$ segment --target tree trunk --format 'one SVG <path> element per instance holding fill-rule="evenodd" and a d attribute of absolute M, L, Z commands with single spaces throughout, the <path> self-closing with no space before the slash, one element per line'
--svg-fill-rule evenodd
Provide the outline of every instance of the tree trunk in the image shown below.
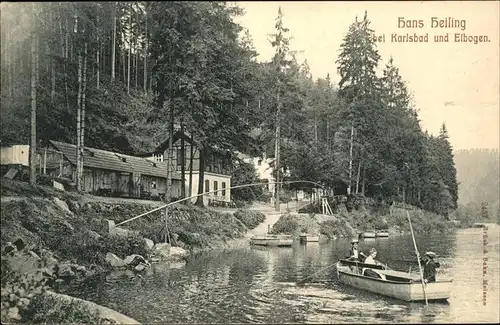
<path fill-rule="evenodd" d="M 199 195 L 203 193 L 204 193 L 204 175 L 205 163 L 206 151 L 205 147 L 203 147 L 199 149 L 199 173 L 198 192 L 198 196 L 195 203 L 197 206 L 204 207 L 204 195 Z"/>
<path fill-rule="evenodd" d="M 317 118 L 317 113 L 318 112 L 314 111 L 314 125 L 315 141 L 315 145 L 317 149 L 318 146 L 318 135 Z"/>
<path fill-rule="evenodd" d="M 85 131 L 86 95 L 86 86 L 87 86 L 86 82 L 87 78 L 86 79 L 87 71 L 87 43 L 85 43 L 84 46 L 83 69 L 82 93 L 81 114 L 81 123 L 80 138 L 81 136 L 80 145 L 80 176 L 81 182 L 83 181 L 84 157 L 84 142 L 85 136 L 84 138 Z"/>
<path fill-rule="evenodd" d="M 189 176 L 189 196 L 192 196 L 192 189 L 193 167 L 194 153 L 193 136 L 191 136 L 190 151 L 190 157 Z"/>
<path fill-rule="evenodd" d="M 357 175 L 356 184 L 356 194 L 360 193 L 359 192 L 360 175 L 361 169 L 362 161 L 360 158 L 360 161 L 358 165 Z"/>
<path fill-rule="evenodd" d="M 96 64 L 97 68 L 96 75 L 96 88 L 99 89 L 100 85 L 100 58 L 101 46 L 99 34 L 99 17 L 97 17 L 97 45 Z"/>
<path fill-rule="evenodd" d="M 132 2 L 130 2 L 130 7 L 129 5 L 130 10 L 129 15 L 129 27 L 128 48 L 128 60 L 127 79 L 127 94 L 130 94 L 130 84 L 131 64 L 131 58 L 132 38 Z"/>
<path fill-rule="evenodd" d="M 181 122 L 181 141 L 180 145 L 181 145 L 180 151 L 181 161 L 181 197 L 182 199 L 186 197 L 185 170 L 185 151 L 184 130 L 184 125 L 182 120 Z"/>
<path fill-rule="evenodd" d="M 363 174 L 362 179 L 363 177 L 362 186 L 362 193 L 364 197 L 365 195 L 365 190 L 366 178 L 365 180 L 366 174 L 366 167 L 364 167 L 363 170 Z"/>
<path fill-rule="evenodd" d="M 353 154 L 353 147 L 354 129 L 353 124 L 351 124 L 350 142 L 349 157 L 349 170 L 348 181 L 347 194 L 350 195 L 351 193 L 352 182 Z"/>
<path fill-rule="evenodd" d="M 77 158 L 76 161 L 76 183 L 77 191 L 81 191 L 80 164 L 80 158 L 81 150 L 80 152 L 81 142 L 81 107 L 82 85 L 82 57 L 80 52 L 78 55 L 78 83 L 77 106 L 77 135 L 76 154 Z"/>
<path fill-rule="evenodd" d="M 136 23 L 137 29 L 136 34 L 134 51 L 135 57 L 135 86 L 136 92 L 138 89 L 138 67 L 139 63 L 138 44 L 138 38 L 140 30 L 139 26 L 139 20 L 138 11 L 136 11 Z"/>
<path fill-rule="evenodd" d="M 280 166 L 279 162 L 280 148 L 280 87 L 278 84 L 277 103 L 276 121 L 275 142 L 275 169 L 276 173 L 275 196 L 275 209 L 280 212 L 280 188 L 279 184 L 280 180 Z"/>
<path fill-rule="evenodd" d="M 143 66 L 144 74 L 144 78 L 143 83 L 144 81 L 143 89 L 144 87 L 144 92 L 147 92 L 147 63 L 148 43 L 148 24 L 147 15 L 146 13 L 145 20 L 145 38 L 144 57 Z"/>
<path fill-rule="evenodd" d="M 329 118 L 327 114 L 326 121 L 326 142 L 328 150 L 330 147 L 330 141 L 329 132 L 330 134 L 329 125 Z"/>
<path fill-rule="evenodd" d="M 115 2 L 113 13 L 113 31 L 112 40 L 113 44 L 112 45 L 111 66 L 111 81 L 114 82 L 115 80 L 115 75 L 116 55 L 116 39 L 117 25 L 116 20 L 117 2 Z"/>
<path fill-rule="evenodd" d="M 51 62 L 51 102 L 53 105 L 55 98 L 55 88 L 56 84 L 55 71 L 55 59 L 52 59 Z"/>
<path fill-rule="evenodd" d="M 30 168 L 30 182 L 32 185 L 36 184 L 36 138 L 36 105 L 37 85 L 36 81 L 37 67 L 37 41 L 34 35 L 31 41 L 31 93 L 31 130 L 29 162 Z"/>
<path fill-rule="evenodd" d="M 174 108 L 173 103 L 169 102 L 169 143 L 168 151 L 167 174 L 167 193 L 166 198 L 169 203 L 172 197 L 172 176 L 174 170 L 175 172 L 175 165 L 173 169 L 172 166 L 173 165 L 172 158 L 173 147 L 174 125 L 174 120 L 173 122 L 174 114 Z"/>

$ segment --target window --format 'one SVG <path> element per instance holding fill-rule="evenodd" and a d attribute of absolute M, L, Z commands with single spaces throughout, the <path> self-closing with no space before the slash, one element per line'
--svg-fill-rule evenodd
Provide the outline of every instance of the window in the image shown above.
<path fill-rule="evenodd" d="M 210 191 L 209 180 L 205 180 L 205 191 L 204 191 L 205 193 Z"/>
<path fill-rule="evenodd" d="M 226 189 L 225 191 L 226 187 L 226 183 L 224 182 L 222 182 L 222 196 L 224 196 L 225 198 L 226 194 Z"/>
<path fill-rule="evenodd" d="M 214 191 L 215 191 L 214 195 L 217 196 L 218 194 L 217 190 L 218 192 L 218 182 L 216 181 L 214 181 Z"/>

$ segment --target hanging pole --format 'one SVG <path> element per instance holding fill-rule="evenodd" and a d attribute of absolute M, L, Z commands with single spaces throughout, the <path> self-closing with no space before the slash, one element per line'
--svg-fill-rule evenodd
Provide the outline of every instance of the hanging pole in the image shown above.
<path fill-rule="evenodd" d="M 412 227 L 410 216 L 408 210 L 406 210 L 407 216 L 409 223 L 412 237 L 413 241 L 414 247 L 416 254 L 419 267 L 421 280 L 422 286 L 423 291 L 426 305 L 428 305 L 427 295 L 426 292 L 422 269 L 420 261 L 420 256 L 418 251 L 414 234 Z"/>

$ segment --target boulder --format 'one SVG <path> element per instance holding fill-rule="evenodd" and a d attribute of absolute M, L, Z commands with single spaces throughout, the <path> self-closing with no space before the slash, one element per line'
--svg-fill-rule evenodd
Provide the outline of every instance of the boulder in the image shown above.
<path fill-rule="evenodd" d="M 58 182 L 54 180 L 53 181 L 53 187 L 57 189 L 57 190 L 64 191 L 65 191 L 64 185 L 63 184 Z"/>
<path fill-rule="evenodd" d="M 169 258 L 171 245 L 167 243 L 159 243 L 154 246 L 154 251 L 155 255 L 157 255 L 161 258 Z"/>
<path fill-rule="evenodd" d="M 154 245 L 155 245 L 153 241 L 151 239 L 145 238 L 144 239 L 146 243 L 147 248 L 149 249 L 153 249 Z"/>
<path fill-rule="evenodd" d="M 126 265 L 124 261 L 113 253 L 108 252 L 106 255 L 106 261 L 113 267 L 118 268 L 125 267 Z"/>
<path fill-rule="evenodd" d="M 115 222 L 112 220 L 104 219 L 103 222 L 102 227 L 103 232 L 101 233 L 110 234 L 114 234 L 116 226 L 115 227 Z"/>
<path fill-rule="evenodd" d="M 186 250 L 180 247 L 171 247 L 170 250 L 170 256 L 173 257 L 183 258 L 187 256 L 188 255 Z"/>
<path fill-rule="evenodd" d="M 127 256 L 124 260 L 124 262 L 128 265 L 133 267 L 141 263 L 146 264 L 146 265 L 149 264 L 146 260 L 145 258 L 140 255 L 136 254 L 131 254 L 133 255 Z"/>
<path fill-rule="evenodd" d="M 67 204 L 67 203 L 56 197 L 54 197 L 53 200 L 54 204 L 55 204 L 61 209 L 65 212 L 72 215 L 73 213 L 69 208 Z"/>
<path fill-rule="evenodd" d="M 136 265 L 134 269 L 136 270 L 134 271 L 140 272 L 144 271 L 148 266 L 149 265 L 141 263 L 137 265 Z"/>
<path fill-rule="evenodd" d="M 21 317 L 19 313 L 19 309 L 16 307 L 12 307 L 14 308 L 9 308 L 7 317 L 12 320 L 17 320 L 17 321 L 21 320 Z"/>
<path fill-rule="evenodd" d="M 75 275 L 74 271 L 72 269 L 72 265 L 68 263 L 64 263 L 59 266 L 58 276 L 61 277 L 74 277 Z"/>

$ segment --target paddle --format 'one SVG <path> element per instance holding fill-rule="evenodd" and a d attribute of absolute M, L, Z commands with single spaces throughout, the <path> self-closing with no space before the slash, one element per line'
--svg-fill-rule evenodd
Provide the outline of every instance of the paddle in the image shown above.
<path fill-rule="evenodd" d="M 426 293 L 423 275 L 422 269 L 420 261 L 420 257 L 416 243 L 410 217 L 408 210 L 406 210 L 407 215 L 409 223 L 413 241 L 414 247 L 417 257 L 420 273 L 422 286 L 423 291 L 426 305 L 428 305 L 427 295 Z"/>
<path fill-rule="evenodd" d="M 297 285 L 302 285 L 304 284 L 306 280 L 311 278 L 315 275 L 337 264 L 335 263 L 333 264 L 332 264 L 324 268 L 323 268 L 307 277 L 297 282 Z"/>

